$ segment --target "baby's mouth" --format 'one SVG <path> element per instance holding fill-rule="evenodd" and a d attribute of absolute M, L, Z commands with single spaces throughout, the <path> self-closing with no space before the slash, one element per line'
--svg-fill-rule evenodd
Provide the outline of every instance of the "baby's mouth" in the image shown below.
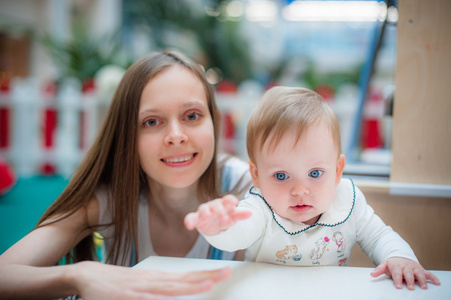
<path fill-rule="evenodd" d="M 296 206 L 291 206 L 291 210 L 292 209 L 297 212 L 305 212 L 311 209 L 313 207 L 309 205 L 294 205 Z"/>

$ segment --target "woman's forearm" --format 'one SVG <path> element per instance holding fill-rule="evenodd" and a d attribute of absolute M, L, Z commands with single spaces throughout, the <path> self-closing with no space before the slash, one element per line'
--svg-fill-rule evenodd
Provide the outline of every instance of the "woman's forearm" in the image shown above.
<path fill-rule="evenodd" d="M 45 267 L 35 267 L 23 265 L 11 264 L 0 264 L 0 291 L 1 299 L 52 299 L 77 294 L 75 279 L 76 277 L 75 273 L 76 265 Z"/>

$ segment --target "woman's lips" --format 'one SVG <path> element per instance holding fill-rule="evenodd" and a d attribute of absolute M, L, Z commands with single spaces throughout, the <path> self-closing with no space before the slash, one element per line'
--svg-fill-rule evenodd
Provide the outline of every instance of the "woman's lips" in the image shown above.
<path fill-rule="evenodd" d="M 189 165 L 193 162 L 195 157 L 196 157 L 197 153 L 192 153 L 194 154 L 189 154 L 177 156 L 167 157 L 169 158 L 164 158 L 160 159 L 163 163 L 169 166 L 176 167 L 181 167 Z"/>
<path fill-rule="evenodd" d="M 194 154 L 189 154 L 191 155 L 187 155 L 178 157 L 172 157 L 164 159 L 161 160 L 168 163 L 182 163 L 191 160 L 193 158 Z"/>

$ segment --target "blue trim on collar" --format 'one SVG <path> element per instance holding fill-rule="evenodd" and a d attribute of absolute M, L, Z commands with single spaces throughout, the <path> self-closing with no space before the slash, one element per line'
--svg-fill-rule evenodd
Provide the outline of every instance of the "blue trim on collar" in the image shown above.
<path fill-rule="evenodd" d="M 335 224 L 330 224 L 318 223 L 318 222 L 303 229 L 295 232 L 290 232 L 285 229 L 277 220 L 275 217 L 275 212 L 267 202 L 263 196 L 257 193 L 253 192 L 254 187 L 253 185 L 249 191 L 250 194 L 260 197 L 265 203 L 271 211 L 273 219 L 280 228 L 286 233 L 290 235 L 296 235 L 306 231 L 314 227 L 319 226 L 330 227 L 334 227 L 340 225 L 344 223 L 348 220 L 351 215 L 355 205 L 356 195 L 355 185 L 354 184 L 352 179 L 348 178 L 350 181 L 352 185 L 353 191 L 353 201 L 352 206 L 348 215 L 344 220 Z"/>

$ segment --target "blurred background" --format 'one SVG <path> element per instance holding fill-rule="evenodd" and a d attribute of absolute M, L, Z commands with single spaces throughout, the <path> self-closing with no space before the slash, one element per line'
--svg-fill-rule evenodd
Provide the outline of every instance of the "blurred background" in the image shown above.
<path fill-rule="evenodd" d="M 152 51 L 173 48 L 179 49 L 204 67 L 209 81 L 214 87 L 222 116 L 220 150 L 236 155 L 246 160 L 245 133 L 248 117 L 264 91 L 275 85 L 302 86 L 319 92 L 335 111 L 341 124 L 342 147 L 346 157 L 345 177 L 351 177 L 379 216 L 408 241 L 425 268 L 451 270 L 449 251 L 451 244 L 451 130 L 449 80 L 451 76 L 451 2 L 447 0 L 370 0 L 364 1 L 214 0 L 0 0 L 0 254 L 32 229 L 41 215 L 66 186 L 72 173 L 95 138 L 115 89 L 127 67 L 134 61 Z M 354 247 L 350 265 L 372 267 L 371 263 L 359 247 Z"/>
<path fill-rule="evenodd" d="M 60 174 L 69 176 L 94 138 L 112 94 L 125 69 L 134 61 L 151 51 L 172 48 L 179 49 L 205 67 L 207 76 L 216 90 L 223 123 L 222 150 L 247 159 L 244 140 L 247 118 L 263 92 L 273 85 L 303 86 L 317 91 L 328 101 L 338 115 L 342 129 L 343 148 L 347 157 L 347 171 L 351 173 L 366 173 L 388 176 L 390 163 L 391 111 L 396 53 L 396 35 L 397 7 L 393 1 L 369 1 L 211 0 L 16 0 L 0 0 L 0 47 L 1 119 L 0 156 L 10 163 L 19 176 L 33 176 L 39 174 Z"/>
<path fill-rule="evenodd" d="M 345 176 L 370 176 L 379 180 L 388 180 L 391 160 L 391 130 L 398 15 L 397 1 L 363 1 L 211 0 L 0 0 L 0 196 L 0 254 L 31 229 L 45 209 L 65 187 L 72 173 L 95 138 L 113 93 L 125 70 L 132 62 L 154 50 L 176 48 L 204 66 L 208 79 L 215 89 L 222 118 L 221 150 L 247 159 L 245 144 L 245 130 L 248 117 L 264 91 L 274 85 L 302 86 L 315 90 L 323 96 L 335 111 L 341 124 L 343 149 L 347 159 Z M 16 230 L 3 230 L 11 224 L 22 224 Z"/>

